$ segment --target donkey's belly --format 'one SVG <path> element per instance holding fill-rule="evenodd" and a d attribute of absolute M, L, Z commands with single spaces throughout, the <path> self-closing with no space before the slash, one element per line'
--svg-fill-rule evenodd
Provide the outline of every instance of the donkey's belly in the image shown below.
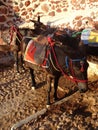
<path fill-rule="evenodd" d="M 31 62 L 25 61 L 25 65 L 27 68 L 31 68 L 35 70 L 42 70 L 42 67 L 38 65 L 30 63 Z"/>

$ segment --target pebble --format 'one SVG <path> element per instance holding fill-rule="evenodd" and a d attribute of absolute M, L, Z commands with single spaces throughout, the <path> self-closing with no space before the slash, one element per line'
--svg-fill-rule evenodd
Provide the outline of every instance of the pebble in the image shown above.
<path fill-rule="evenodd" d="M 43 86 L 43 87 L 35 91 L 32 91 L 30 87 L 31 82 L 29 72 L 27 71 L 26 73 L 18 74 L 14 73 L 13 68 L 9 69 L 2 72 L 2 76 L 0 75 L 1 80 L 0 85 L 0 114 L 2 113 L 2 117 L 0 116 L 0 128 L 6 130 L 8 130 L 7 127 L 11 128 L 13 124 L 14 124 L 18 121 L 27 117 L 40 110 L 46 106 L 46 94 L 47 96 L 46 90 L 47 88 Z M 97 130 L 98 110 L 97 111 L 98 105 L 96 101 L 98 101 L 97 91 L 94 90 L 94 94 L 92 90 L 92 92 L 89 92 L 93 94 L 86 93 L 80 97 L 79 95 L 75 96 L 76 97 L 66 102 L 60 106 L 49 110 L 46 114 L 41 117 L 26 124 L 21 127 L 21 130 L 85 130 L 89 130 L 90 128 L 90 123 L 91 123 L 95 130 Z M 77 102 L 79 97 L 79 101 L 82 98 L 81 102 Z M 81 112 L 81 107 L 85 108 Z M 93 103 L 89 103 L 89 101 L 93 101 Z M 76 111 L 78 108 L 78 112 Z M 20 127 L 19 129 L 16 130 L 20 130 Z M 91 97 L 88 96 L 92 95 L 91 96 Z M 81 106 L 80 108 L 78 107 Z M 6 126 L 4 125 L 7 124 Z"/>

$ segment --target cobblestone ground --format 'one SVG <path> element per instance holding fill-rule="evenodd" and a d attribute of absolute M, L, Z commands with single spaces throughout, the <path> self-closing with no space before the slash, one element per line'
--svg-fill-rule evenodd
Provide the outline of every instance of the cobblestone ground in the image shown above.
<path fill-rule="evenodd" d="M 0 130 L 11 130 L 11 127 L 17 122 L 23 119 L 46 107 L 47 86 L 46 85 L 43 79 L 43 75 L 38 72 L 34 74 L 36 74 L 36 80 L 38 84 L 40 87 L 36 90 L 32 90 L 31 87 L 31 80 L 30 75 L 28 70 L 25 71 L 27 72 L 22 72 L 19 74 L 15 72 L 13 67 L 7 67 L 5 68 L 1 68 L 0 71 Z M 65 102 L 60 105 L 53 107 L 49 110 L 42 116 L 34 120 L 32 120 L 28 123 L 16 129 L 19 130 L 98 130 L 98 77 L 95 76 L 90 79 L 89 80 L 89 89 L 90 90 L 83 94 L 79 93 L 73 96 L 74 97 Z M 59 84 L 60 88 L 58 90 L 58 97 L 62 97 L 67 94 L 72 90 L 72 92 L 76 85 L 70 82 L 72 81 L 68 81 L 63 78 L 61 78 Z M 51 102 L 53 97 L 51 93 Z"/>

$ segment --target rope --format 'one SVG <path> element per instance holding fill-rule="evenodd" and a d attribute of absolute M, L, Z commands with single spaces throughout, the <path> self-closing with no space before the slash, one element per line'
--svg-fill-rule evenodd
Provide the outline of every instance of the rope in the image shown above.
<path fill-rule="evenodd" d="M 18 43 L 21 43 L 21 41 L 16 35 L 16 39 L 20 42 Z"/>
<path fill-rule="evenodd" d="M 50 60 L 52 64 L 52 65 L 56 71 L 58 71 L 60 70 L 56 68 L 51 58 L 51 54 L 50 56 Z"/>
<path fill-rule="evenodd" d="M 66 79 L 66 77 L 70 80 L 74 82 L 77 82 L 75 81 L 80 82 L 87 82 L 87 80 L 81 80 L 77 79 L 74 77 L 72 78 L 70 77 L 66 74 L 65 73 L 59 64 L 57 58 L 53 47 L 54 43 L 52 41 L 50 37 L 48 37 L 48 40 L 50 44 L 54 57 L 57 65 L 61 72 L 64 76 Z"/>
<path fill-rule="evenodd" d="M 20 37 L 22 40 L 23 37 L 21 33 L 19 32 L 15 26 L 12 26 L 10 29 L 10 33 L 11 37 L 10 44 L 11 44 L 13 37 L 13 33 L 16 32 Z M 21 40 L 18 39 L 20 38 L 16 37 L 19 42 L 21 43 Z"/>

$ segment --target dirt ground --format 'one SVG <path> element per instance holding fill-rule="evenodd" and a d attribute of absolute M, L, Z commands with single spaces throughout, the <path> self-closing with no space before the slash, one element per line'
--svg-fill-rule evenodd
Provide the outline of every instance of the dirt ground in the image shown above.
<path fill-rule="evenodd" d="M 6 67 L 0 68 L 0 130 L 12 130 L 11 127 L 19 121 L 26 118 L 27 117 L 34 114 L 44 108 L 46 108 L 47 87 L 46 83 L 42 74 L 38 72 L 34 73 L 36 74 L 36 80 L 38 84 L 39 88 L 36 90 L 32 90 L 31 87 L 31 80 L 30 75 L 28 70 L 26 70 L 26 72 L 21 71 L 20 75 L 14 71 L 14 67 L 13 66 L 11 67 Z M 17 130 L 98 130 L 98 78 L 96 75 L 95 77 L 91 77 L 89 80 L 89 89 L 86 93 L 82 94 L 78 93 L 72 97 L 72 98 L 65 102 L 59 105 L 57 105 L 53 107 L 42 116 L 34 120 L 32 120 L 26 124 L 21 126 L 22 127 L 17 128 Z M 65 78 L 61 77 L 59 84 L 58 95 L 60 97 L 62 97 L 66 95 L 71 92 L 73 92 L 76 87 L 76 85 L 70 81 L 66 80 Z M 52 102 L 53 95 L 51 94 L 51 100 Z M 52 92 L 50 92 L 53 93 L 53 89 Z"/>

